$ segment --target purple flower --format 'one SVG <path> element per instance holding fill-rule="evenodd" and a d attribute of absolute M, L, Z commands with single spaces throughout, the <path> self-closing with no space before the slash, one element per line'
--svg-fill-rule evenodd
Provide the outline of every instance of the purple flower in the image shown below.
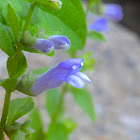
<path fill-rule="evenodd" d="M 53 68 L 51 69 L 40 77 L 36 79 L 33 85 L 30 90 L 30 91 L 34 97 L 40 94 L 46 90 L 58 87 L 59 86 L 64 82 L 66 82 L 70 84 L 75 87 L 80 88 L 80 89 L 85 87 L 85 83 L 81 80 L 83 79 L 87 81 L 89 83 L 91 83 L 91 80 L 83 73 L 79 72 L 79 71 L 83 65 L 83 59 L 77 58 L 72 58 L 74 59 L 69 59 L 65 61 L 62 62 Z"/>
<path fill-rule="evenodd" d="M 91 25 L 89 28 L 89 30 L 93 30 L 97 32 L 105 31 L 108 30 L 108 26 L 107 21 L 105 18 L 101 18 L 97 20 L 92 24 Z"/>
<path fill-rule="evenodd" d="M 48 39 L 48 40 L 52 42 L 54 46 L 55 49 L 65 49 L 65 50 L 69 49 L 71 45 L 69 40 L 66 36 L 58 35 L 54 35 L 52 36 Z"/>
<path fill-rule="evenodd" d="M 46 54 L 52 52 L 54 49 L 53 43 L 50 41 L 46 39 L 38 39 L 33 47 L 33 49 L 34 49 L 41 52 L 46 53 Z"/>
<path fill-rule="evenodd" d="M 121 6 L 116 4 L 106 4 L 104 8 L 104 16 L 113 20 L 114 20 L 118 21 L 122 19 L 123 15 Z"/>
<path fill-rule="evenodd" d="M 49 37 L 49 39 L 47 35 L 45 35 L 45 30 L 40 30 L 39 32 L 39 36 L 36 37 L 31 35 L 29 31 L 27 31 L 25 32 L 23 37 L 20 42 L 27 47 L 32 50 L 39 51 L 43 53 L 50 53 L 55 49 L 64 49 L 66 50 L 70 48 L 71 44 L 69 40 L 66 36 L 59 35 L 55 35 Z M 42 35 L 44 36 L 41 36 Z"/>

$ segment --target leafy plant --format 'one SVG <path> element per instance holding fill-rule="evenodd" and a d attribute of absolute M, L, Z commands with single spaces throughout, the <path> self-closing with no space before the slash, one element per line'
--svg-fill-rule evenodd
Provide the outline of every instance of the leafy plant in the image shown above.
<path fill-rule="evenodd" d="M 68 92 L 70 92 L 78 106 L 88 115 L 92 122 L 95 122 L 95 110 L 91 94 L 89 93 L 87 89 L 81 89 L 85 87 L 84 80 L 91 84 L 91 80 L 83 73 L 85 70 L 89 70 L 93 71 L 95 60 L 89 51 L 78 57 L 78 51 L 84 49 L 84 46 L 88 37 L 96 41 L 100 41 L 102 42 L 106 40 L 100 31 L 105 30 L 107 26 L 103 24 L 106 19 L 100 20 L 92 25 L 92 29 L 87 29 L 86 20 L 86 16 L 89 11 L 97 14 L 101 14 L 105 17 L 109 15 L 117 20 L 120 20 L 122 16 L 121 10 L 119 6 L 109 5 L 103 8 L 103 6 L 100 2 L 100 0 L 89 0 L 87 4 L 87 9 L 85 13 L 82 4 L 80 0 L 13 0 L 2 0 L 0 3 L 0 49 L 8 55 L 7 65 L 8 77 L 7 79 L 0 79 L 0 84 L 6 91 L 2 115 L 0 123 L 0 140 L 5 140 L 4 136 L 6 133 L 10 140 L 39 140 L 37 139 L 46 140 L 68 140 L 70 135 L 77 126 L 77 123 L 70 117 L 65 118 L 65 97 Z M 27 64 L 26 56 L 23 51 L 27 51 L 31 53 L 38 53 L 48 55 L 45 57 L 53 57 L 54 53 L 57 53 L 58 49 L 68 50 L 68 53 L 71 58 L 62 62 L 56 66 L 50 69 L 46 66 L 43 68 L 31 71 L 26 74 Z M 46 131 L 44 128 L 40 113 L 37 107 L 34 108 L 34 102 L 31 96 L 36 96 L 45 91 L 46 93 L 46 110 L 50 118 L 50 122 Z M 27 95 L 27 97 L 10 100 L 12 93 L 16 90 Z M 31 112 L 27 120 L 22 123 L 18 122 L 18 119 Z M 108 10 L 112 6 L 118 10 L 119 15 L 115 15 Z M 82 65 L 85 58 L 85 66 Z M 79 71 L 83 66 L 82 72 Z M 61 90 L 56 89 L 60 86 Z M 67 83 L 61 86 L 65 82 Z"/>

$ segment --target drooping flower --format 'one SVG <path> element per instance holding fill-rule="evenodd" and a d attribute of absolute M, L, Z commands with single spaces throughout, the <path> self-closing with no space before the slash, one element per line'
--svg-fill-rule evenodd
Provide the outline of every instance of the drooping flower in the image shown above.
<path fill-rule="evenodd" d="M 62 62 L 53 68 L 51 69 L 47 72 L 36 79 L 34 80 L 33 84 L 28 84 L 28 90 L 24 88 L 26 88 L 26 86 L 23 87 L 24 83 L 22 81 L 26 82 L 27 84 L 27 80 L 21 80 L 17 86 L 17 90 L 18 90 L 24 93 L 29 95 L 36 96 L 40 94 L 46 90 L 58 87 L 59 86 L 63 83 L 66 82 L 77 88 L 79 88 L 81 89 L 85 87 L 85 83 L 82 80 L 82 79 L 88 81 L 86 82 L 91 83 L 91 81 L 88 77 L 88 76 L 83 73 L 79 72 L 82 66 L 83 66 L 83 61 L 85 60 L 78 58 L 72 58 L 74 59 L 69 59 Z"/>
<path fill-rule="evenodd" d="M 99 18 L 99 19 L 94 22 L 94 23 L 90 25 L 89 30 L 93 30 L 97 32 L 105 31 L 108 30 L 108 26 L 107 21 L 105 18 Z"/>
<path fill-rule="evenodd" d="M 43 34 L 45 36 L 41 37 L 38 37 L 40 38 L 32 36 L 29 31 L 26 31 L 24 34 L 23 38 L 21 39 L 21 43 L 27 47 L 32 50 L 38 51 L 46 54 L 50 53 L 55 49 L 65 49 L 65 50 L 69 49 L 71 45 L 70 40 L 65 36 L 59 35 L 55 35 L 48 37 L 48 35 L 46 40 L 46 36 Z M 44 30 L 43 31 L 44 33 Z"/>
<path fill-rule="evenodd" d="M 106 4 L 104 8 L 104 17 L 109 18 L 113 20 L 120 21 L 122 19 L 123 15 L 122 9 L 120 5 L 116 4 Z"/>

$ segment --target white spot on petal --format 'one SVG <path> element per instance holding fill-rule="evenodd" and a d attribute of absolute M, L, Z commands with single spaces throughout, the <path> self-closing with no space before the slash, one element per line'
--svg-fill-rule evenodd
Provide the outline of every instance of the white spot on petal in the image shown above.
<path fill-rule="evenodd" d="M 66 50 L 70 48 L 70 45 L 67 43 L 63 45 L 60 45 L 61 50 L 62 49 L 65 49 Z"/>
<path fill-rule="evenodd" d="M 71 67 L 74 69 L 76 69 L 78 67 L 75 65 Z"/>
<path fill-rule="evenodd" d="M 83 64 L 85 63 L 81 62 L 81 66 L 85 65 Z"/>

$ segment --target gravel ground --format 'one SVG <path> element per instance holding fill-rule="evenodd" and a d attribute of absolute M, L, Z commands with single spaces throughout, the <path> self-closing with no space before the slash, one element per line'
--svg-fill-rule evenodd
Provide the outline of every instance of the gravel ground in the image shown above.
<path fill-rule="evenodd" d="M 79 126 L 76 130 L 71 137 L 71 140 L 140 140 L 140 85 L 140 41 L 136 34 L 128 30 L 121 26 L 114 23 L 110 23 L 110 29 L 105 35 L 108 41 L 104 43 L 98 43 L 88 39 L 85 50 L 86 51 L 88 50 L 93 52 L 93 56 L 98 60 L 95 68 L 94 73 L 88 73 L 89 77 L 92 79 L 93 83 L 89 86 L 95 105 L 97 117 L 97 120 L 95 124 L 92 124 L 90 120 L 81 110 L 74 102 L 69 93 L 66 97 L 67 113 L 65 114 L 71 116 L 78 122 Z M 55 54 L 55 57 L 51 58 L 44 55 L 33 54 L 25 53 L 27 57 L 28 61 L 28 70 L 34 68 L 38 68 L 46 66 L 52 66 L 69 57 L 62 51 L 60 51 Z M 48 123 L 49 121 L 44 108 L 44 93 L 37 97 L 39 98 L 34 98 L 36 104 L 40 109 L 43 116 L 44 123 Z M 7 56 L 0 50 L 0 79 L 7 77 L 7 73 L 5 67 Z M 4 97 L 4 90 L 0 87 L 0 92 L 1 96 L 0 101 L 0 112 L 1 114 Z M 24 95 L 13 93 L 12 98 L 24 96 Z M 88 17 L 88 22 L 90 23 L 93 21 L 90 14 Z"/>

